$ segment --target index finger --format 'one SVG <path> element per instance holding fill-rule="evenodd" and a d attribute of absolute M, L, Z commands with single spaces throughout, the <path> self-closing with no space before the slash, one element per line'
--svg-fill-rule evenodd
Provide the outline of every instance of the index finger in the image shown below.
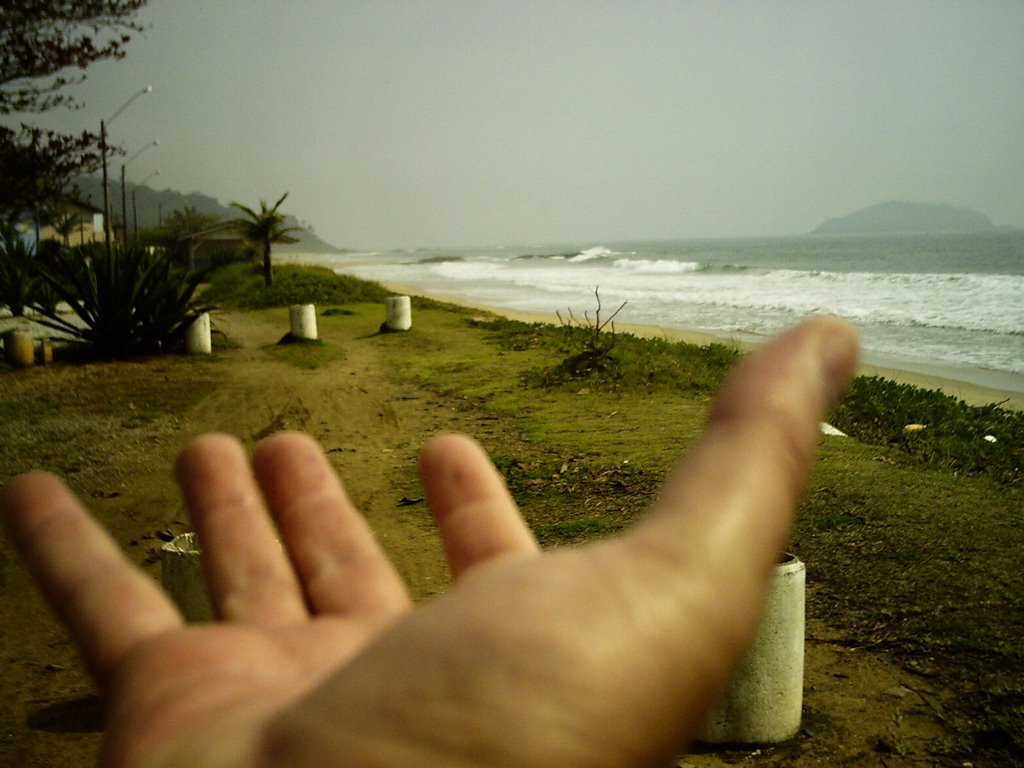
<path fill-rule="evenodd" d="M 108 534 L 92 519 L 65 485 L 54 475 L 38 472 L 17 477 L 0 494 L 0 513 L 13 541 L 57 616 L 70 630 L 90 671 L 101 686 L 105 686 L 119 663 L 142 640 L 182 625 L 182 619 L 171 601 L 152 579 L 133 564 Z"/>

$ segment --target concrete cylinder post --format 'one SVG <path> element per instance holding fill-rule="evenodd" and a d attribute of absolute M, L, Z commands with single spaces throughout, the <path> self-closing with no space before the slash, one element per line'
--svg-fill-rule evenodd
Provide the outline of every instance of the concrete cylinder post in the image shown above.
<path fill-rule="evenodd" d="M 199 544 L 195 533 L 190 532 L 177 536 L 161 548 L 162 584 L 188 622 L 210 621 L 214 618 L 210 603 L 202 570 Z"/>
<path fill-rule="evenodd" d="M 202 313 L 195 318 L 186 331 L 186 350 L 189 355 L 212 354 L 211 325 L 209 313 Z"/>
<path fill-rule="evenodd" d="M 393 296 L 386 299 L 386 317 L 385 324 L 388 329 L 394 331 L 405 331 L 410 329 L 412 324 L 411 313 L 411 301 L 409 296 Z"/>
<path fill-rule="evenodd" d="M 311 304 L 295 305 L 289 308 L 290 324 L 290 333 L 294 339 L 316 340 L 318 336 L 315 305 Z"/>
<path fill-rule="evenodd" d="M 10 330 L 3 334 L 4 352 L 5 361 L 13 367 L 30 367 L 34 365 L 35 357 L 34 339 L 30 332 L 22 330 Z"/>
<path fill-rule="evenodd" d="M 804 657 L 804 617 L 806 570 L 804 563 L 791 554 L 775 567 L 767 595 L 765 607 L 753 644 L 732 679 L 724 699 L 712 716 L 699 738 L 706 743 L 769 744 L 780 743 L 796 736 L 801 722 Z"/>

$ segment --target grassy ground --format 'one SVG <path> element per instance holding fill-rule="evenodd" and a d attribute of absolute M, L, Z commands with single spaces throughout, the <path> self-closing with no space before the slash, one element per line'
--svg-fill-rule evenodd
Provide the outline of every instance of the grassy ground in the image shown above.
<path fill-rule="evenodd" d="M 1021 415 L 993 408 L 973 409 L 944 396 L 873 379 L 861 379 L 837 410 L 835 423 L 860 439 L 823 438 L 819 461 L 800 512 L 791 548 L 808 563 L 809 613 L 830 623 L 848 644 L 892 653 L 909 671 L 958 693 L 941 715 L 954 735 L 931 748 L 938 755 L 968 755 L 989 765 L 1019 765 L 1024 759 L 1024 596 L 1024 485 L 1021 474 L 1024 425 Z M 571 544 L 617 531 L 642 512 L 674 460 L 697 438 L 711 394 L 737 353 L 726 346 L 699 347 L 621 336 L 592 338 L 585 329 L 518 323 L 417 298 L 412 332 L 376 336 L 397 375 L 494 415 L 521 437 L 493 456 L 538 537 L 547 545 Z M 243 267 L 221 275 L 200 298 L 206 304 L 257 307 L 316 302 L 324 322 L 343 321 L 347 313 L 377 314 L 384 293 L 382 287 L 295 267 L 278 267 L 272 294 Z M 109 416 L 124 420 L 123 428 L 144 434 L 151 419 L 182 397 L 195 398 L 214 381 L 216 364 L 172 359 L 155 365 L 196 365 L 200 386 L 183 393 L 155 391 L 134 394 L 130 409 Z M 327 352 L 317 345 L 287 345 L 274 352 L 298 367 L 316 367 Z M 0 395 L 0 415 L 29 407 Z M 106 392 L 94 395 L 100 418 L 104 402 L 121 402 Z M 905 424 L 928 423 L 925 431 L 908 433 Z M 12 470 L 25 458 L 10 452 Z M 42 408 L 55 407 L 40 391 Z"/>

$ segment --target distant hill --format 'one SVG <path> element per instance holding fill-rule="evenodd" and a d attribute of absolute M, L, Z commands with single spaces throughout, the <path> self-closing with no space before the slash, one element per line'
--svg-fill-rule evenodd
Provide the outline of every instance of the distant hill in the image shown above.
<path fill-rule="evenodd" d="M 940 205 L 915 203 L 903 201 L 894 201 L 871 206 L 842 217 L 827 220 L 810 234 L 923 233 L 984 232 L 999 230 L 986 215 L 971 209 Z"/>
<path fill-rule="evenodd" d="M 238 210 L 223 204 L 214 198 L 198 192 L 186 194 L 171 190 L 157 191 L 146 185 L 140 186 L 127 181 L 126 185 L 127 199 L 126 211 L 129 222 L 134 224 L 133 199 L 137 210 L 138 228 L 143 229 L 159 227 L 173 211 L 191 207 L 200 213 L 216 215 L 225 220 L 238 218 L 241 214 Z M 289 216 L 286 224 L 302 228 L 292 235 L 299 239 L 298 243 L 276 245 L 274 250 L 313 253 L 334 253 L 344 251 L 320 239 L 313 231 L 312 225 Z M 77 179 L 78 197 L 100 209 L 104 206 L 101 177 L 86 176 Z M 121 222 L 121 194 L 120 181 L 111 179 L 109 192 L 112 222 Z M 250 207 L 259 203 L 254 201 L 241 201 Z M 267 202 L 273 203 L 276 198 Z"/>

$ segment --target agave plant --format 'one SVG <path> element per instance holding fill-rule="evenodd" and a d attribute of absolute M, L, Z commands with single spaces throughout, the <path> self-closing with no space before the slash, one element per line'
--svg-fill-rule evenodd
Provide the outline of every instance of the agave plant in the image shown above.
<path fill-rule="evenodd" d="M 38 322 L 66 334 L 76 341 L 89 346 L 98 356 L 118 358 L 165 351 L 178 341 L 196 314 L 189 305 L 204 274 L 189 272 L 174 266 L 167 256 L 135 247 L 116 247 L 107 252 L 105 248 L 77 249 L 56 264 L 38 269 L 40 276 L 77 317 L 76 322 L 45 306 L 34 307 L 43 318 Z"/>

